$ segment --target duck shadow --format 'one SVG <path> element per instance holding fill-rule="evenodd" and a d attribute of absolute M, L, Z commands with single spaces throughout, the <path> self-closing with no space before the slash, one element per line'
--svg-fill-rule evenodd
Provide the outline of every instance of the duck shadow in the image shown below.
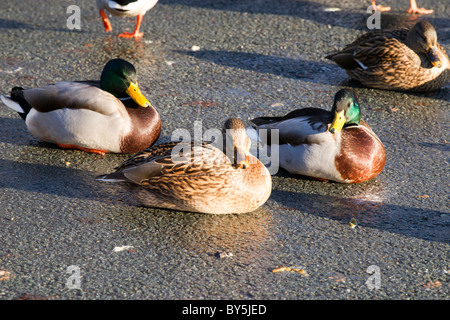
<path fill-rule="evenodd" d="M 407 206 L 397 205 L 378 200 L 369 200 L 364 196 L 364 192 L 360 192 L 361 196 L 349 197 L 340 197 L 325 195 L 286 191 L 274 189 L 271 195 L 271 199 L 275 201 L 281 206 L 280 211 L 292 209 L 299 210 L 306 213 L 339 221 L 344 224 L 349 225 L 351 219 L 355 218 L 358 226 L 366 227 L 426 240 L 445 243 L 450 243 L 450 235 L 448 231 L 450 226 L 450 213 L 448 212 L 417 208 Z M 362 190 L 368 185 L 357 185 L 355 189 Z M 341 184 L 333 183 L 339 188 Z M 350 185 L 351 189 L 356 186 Z M 282 172 L 281 176 L 286 175 Z"/>
<path fill-rule="evenodd" d="M 204 49 L 199 51 L 175 50 L 174 52 L 187 55 L 195 58 L 208 61 L 218 65 L 234 68 L 248 70 L 260 73 L 273 75 L 296 79 L 301 79 L 305 81 L 324 84 L 337 85 L 339 81 L 332 79 L 335 77 L 329 77 L 330 73 L 334 74 L 341 69 L 334 64 L 322 62 L 288 58 L 284 57 L 272 56 L 257 53 L 237 52 L 218 50 L 208 50 Z"/>
<path fill-rule="evenodd" d="M 12 140 L 13 143 L 47 149 L 52 152 L 45 152 L 47 158 L 55 158 L 56 163 L 60 163 L 61 165 L 51 165 L 36 163 L 26 162 L 22 156 L 17 157 L 22 160 L 17 161 L 0 159 L 0 189 L 5 188 L 11 188 L 28 192 L 34 192 L 64 197 L 74 198 L 85 200 L 89 199 L 110 204 L 118 199 L 123 199 L 123 204 L 137 206 L 136 202 L 132 200 L 128 201 L 130 194 L 125 184 L 106 183 L 96 180 L 97 176 L 108 173 L 112 171 L 125 160 L 132 156 L 128 154 L 109 154 L 105 156 L 111 158 L 99 159 L 99 155 L 82 152 L 78 155 L 80 151 L 68 150 L 64 150 L 53 144 L 37 140 L 33 140 L 27 144 Z M 99 160 L 95 167 L 95 172 L 70 167 L 62 161 L 60 156 L 66 153 L 72 155 L 64 159 L 75 157 L 77 159 L 89 159 Z M 170 141 L 170 137 L 162 135 L 159 138 L 152 146 L 165 142 Z"/>
<path fill-rule="evenodd" d="M 22 22 L 14 20 L 4 19 L 0 18 L 0 29 L 22 29 L 31 30 L 52 31 L 62 32 L 77 33 L 89 33 L 88 31 L 84 30 L 72 29 L 74 30 L 67 28 L 54 28 L 41 26 Z"/>
<path fill-rule="evenodd" d="M 417 144 L 420 146 L 434 149 L 441 151 L 448 152 L 450 152 L 450 144 L 449 142 L 437 143 L 421 142 Z"/>
<path fill-rule="evenodd" d="M 450 224 L 450 213 L 443 211 L 424 209 L 388 203 L 377 199 L 377 190 L 372 184 L 343 186 L 339 184 L 331 183 L 323 186 L 331 189 L 338 188 L 351 188 L 351 196 L 335 196 L 279 190 L 275 186 L 270 198 L 278 204 L 276 211 L 280 213 L 286 210 L 294 210 L 339 221 L 348 225 L 351 219 L 355 218 L 360 226 L 366 227 L 426 240 L 446 243 L 450 243 L 450 235 L 448 231 Z M 130 196 L 130 192 L 125 184 L 110 184 L 100 182 L 94 179 L 99 173 L 60 166 L 39 164 L 0 159 L 0 190 L 4 188 L 14 189 L 28 193 L 42 193 L 60 197 L 94 201 L 111 205 L 123 205 L 147 212 L 157 212 L 162 210 L 140 207 Z M 276 176 L 288 176 L 283 171 Z M 175 211 L 170 211 L 172 217 L 177 215 Z M 270 208 L 263 206 L 263 210 L 268 212 Z"/>
<path fill-rule="evenodd" d="M 4 19 L 0 18 L 0 28 L 5 29 L 35 29 L 35 27 L 33 25 L 26 23 L 13 20 Z"/>
<path fill-rule="evenodd" d="M 363 89 L 374 90 L 378 91 L 387 95 L 396 94 L 406 94 L 420 98 L 426 98 L 446 101 L 446 102 L 450 100 L 450 89 L 449 91 L 450 86 L 448 84 L 434 91 L 424 92 L 405 91 L 397 90 L 389 90 L 385 89 L 373 88 L 365 86 L 360 82 L 354 79 L 348 77 L 344 72 L 343 77 L 347 77 L 344 79 L 340 77 L 336 77 L 334 85 L 341 87 L 350 87 L 356 89 Z"/>
<path fill-rule="evenodd" d="M 28 145 L 27 141 L 28 142 L 31 136 L 28 132 L 26 126 L 25 122 L 19 117 L 15 118 L 8 118 L 0 117 L 0 142 L 13 144 L 18 145 Z"/>
<path fill-rule="evenodd" d="M 256 53 L 227 51 L 221 50 L 210 50 L 204 49 L 199 51 L 179 50 L 174 50 L 174 52 L 190 56 L 194 58 L 206 61 L 227 67 L 257 72 L 263 74 L 270 74 L 287 78 L 299 80 L 316 84 L 327 85 L 342 87 L 350 87 L 356 89 L 367 89 L 378 90 L 388 93 L 395 92 L 403 94 L 403 91 L 383 90 L 366 87 L 356 80 L 352 79 L 339 67 L 333 63 L 306 60 L 260 54 Z M 449 92 L 448 87 L 444 87 L 432 92 L 408 92 L 408 94 L 420 97 L 424 97 L 442 100 L 448 100 Z"/>
<path fill-rule="evenodd" d="M 83 200 L 94 200 L 107 203 L 111 203 L 115 196 L 123 191 L 119 188 L 116 192 L 105 184 L 105 188 L 99 187 L 100 182 L 95 180 L 96 173 L 83 170 L 53 165 L 48 165 L 7 160 L 0 159 L 0 173 L 2 177 L 0 180 L 0 190 L 4 188 L 10 188 L 26 192 L 33 192 L 63 197 L 75 198 Z"/>
<path fill-rule="evenodd" d="M 447 83 L 447 85 L 437 90 L 428 92 L 408 92 L 409 95 L 412 95 L 418 97 L 424 97 L 434 99 L 442 100 L 448 102 L 450 99 L 450 87 Z"/>

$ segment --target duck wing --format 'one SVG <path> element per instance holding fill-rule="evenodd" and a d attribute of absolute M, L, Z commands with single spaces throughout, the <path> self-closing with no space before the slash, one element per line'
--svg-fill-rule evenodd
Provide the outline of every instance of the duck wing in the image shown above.
<path fill-rule="evenodd" d="M 60 109 L 88 109 L 106 115 L 110 115 L 114 113 L 119 109 L 125 110 L 121 101 L 109 93 L 101 89 L 99 81 L 65 81 L 41 87 L 29 89 L 15 88 L 11 91 L 11 98 L 21 104 L 28 105 L 23 109 L 28 109 L 32 108 L 40 112 L 48 112 Z"/>
<path fill-rule="evenodd" d="M 99 180 L 112 181 L 128 181 L 140 184 L 152 178 L 187 175 L 192 175 L 205 174 L 224 165 L 230 166 L 231 162 L 223 152 L 209 143 L 205 142 L 194 142 L 190 143 L 176 142 L 170 142 L 143 150 L 126 161 L 116 169 L 115 173 L 98 177 Z"/>
<path fill-rule="evenodd" d="M 342 68 L 346 70 L 350 70 L 358 68 L 366 69 L 369 67 L 376 66 L 382 64 L 389 64 L 399 59 L 399 55 L 406 51 L 410 51 L 404 43 L 408 32 L 406 29 L 401 29 L 397 30 L 380 30 L 367 33 L 359 37 L 353 42 L 349 44 L 341 50 L 325 57 L 332 60 Z"/>
<path fill-rule="evenodd" d="M 331 112 L 322 109 L 314 108 L 304 108 L 295 110 L 282 117 L 262 117 L 251 120 L 256 130 L 264 129 L 268 130 L 266 137 L 260 134 L 260 139 L 265 143 L 269 145 L 271 144 L 270 138 L 272 135 L 271 130 L 278 130 L 279 138 L 279 144 L 287 144 L 294 145 L 316 143 L 321 143 L 325 137 L 319 134 L 326 132 L 328 126 L 332 120 L 332 116 Z"/>

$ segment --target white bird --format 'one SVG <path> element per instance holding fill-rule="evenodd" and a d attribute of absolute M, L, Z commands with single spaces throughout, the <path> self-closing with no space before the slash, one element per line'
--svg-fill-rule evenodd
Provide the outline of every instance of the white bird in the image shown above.
<path fill-rule="evenodd" d="M 136 28 L 135 28 L 134 32 L 126 32 L 119 34 L 119 37 L 132 38 L 132 37 L 139 38 L 143 36 L 143 33 L 139 31 L 140 26 L 144 16 L 146 12 L 153 8 L 159 0 L 96 0 L 96 3 L 99 10 L 99 13 L 103 20 L 103 22 L 106 32 L 112 31 L 111 23 L 109 21 L 105 11 L 106 10 L 113 15 L 118 16 L 132 17 L 137 16 Z"/>

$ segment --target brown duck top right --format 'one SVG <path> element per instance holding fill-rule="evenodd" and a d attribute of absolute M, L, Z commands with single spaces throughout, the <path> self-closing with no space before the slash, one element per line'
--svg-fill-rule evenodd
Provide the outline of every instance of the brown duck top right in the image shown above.
<path fill-rule="evenodd" d="M 367 87 L 390 90 L 424 92 L 437 90 L 448 83 L 450 78 L 450 64 L 448 56 L 443 48 L 438 42 L 435 28 L 428 21 L 419 21 L 411 29 L 383 30 L 378 30 L 370 32 L 359 37 L 353 42 L 340 51 L 327 56 L 347 72 L 350 77 L 360 82 Z"/>

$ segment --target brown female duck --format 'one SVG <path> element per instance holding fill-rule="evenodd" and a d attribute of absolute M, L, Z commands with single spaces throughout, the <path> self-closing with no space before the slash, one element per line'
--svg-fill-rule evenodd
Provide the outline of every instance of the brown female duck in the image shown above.
<path fill-rule="evenodd" d="M 332 60 L 345 70 L 350 77 L 361 82 L 365 86 L 374 88 L 401 91 L 412 91 L 423 92 L 436 90 L 448 83 L 450 76 L 450 64 L 449 59 L 443 47 L 438 43 L 435 28 L 428 22 L 422 21 L 417 23 L 409 30 L 404 29 L 396 30 L 383 30 L 371 32 L 361 36 L 342 50 L 325 57 Z"/>
<path fill-rule="evenodd" d="M 112 173 L 98 177 L 99 180 L 113 182 L 128 182 L 138 199 L 144 206 L 164 208 L 183 211 L 217 214 L 242 213 L 253 211 L 265 203 L 271 193 L 272 180 L 268 169 L 256 158 L 250 154 L 250 140 L 246 134 L 245 128 L 241 120 L 236 118 L 226 120 L 222 131 L 224 149 L 205 142 L 172 142 L 163 144 L 144 150 L 126 161 Z"/>

